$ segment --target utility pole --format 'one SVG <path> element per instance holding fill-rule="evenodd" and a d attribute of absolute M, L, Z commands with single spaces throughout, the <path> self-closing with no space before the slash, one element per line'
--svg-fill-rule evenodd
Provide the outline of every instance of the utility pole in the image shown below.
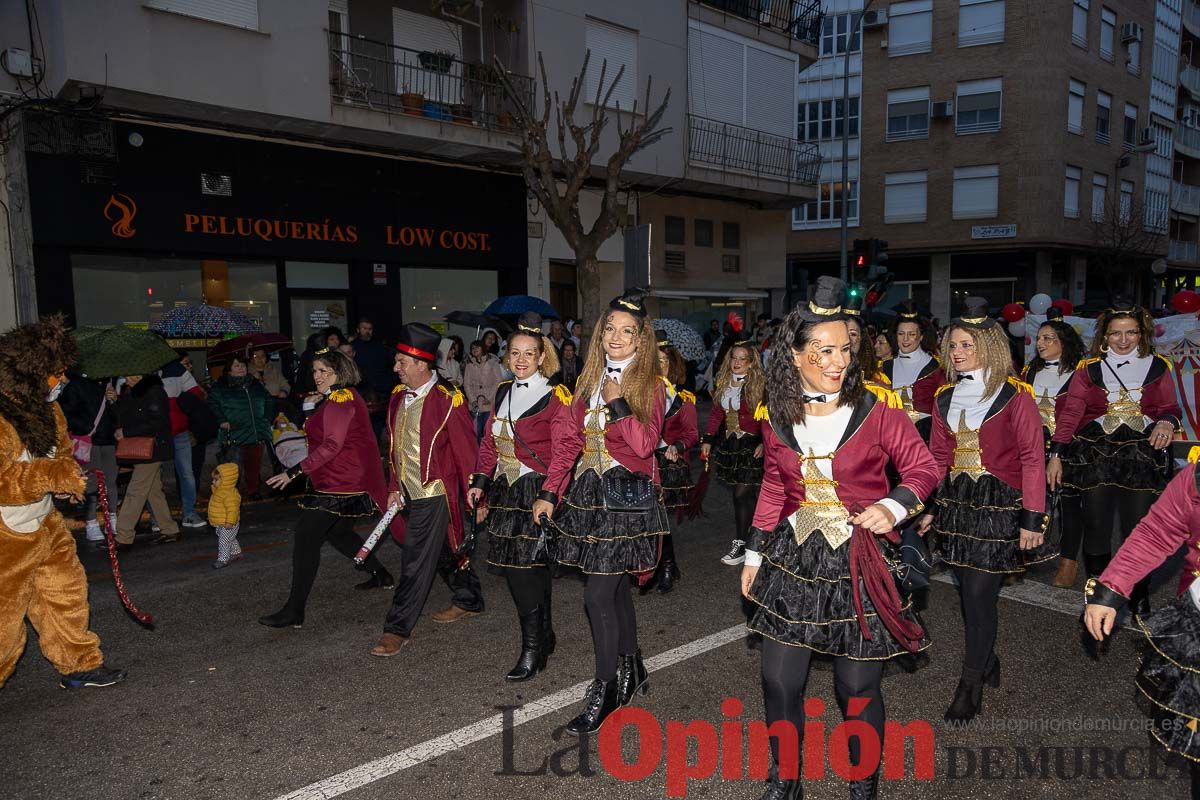
<path fill-rule="evenodd" d="M 856 21 L 851 11 L 852 24 L 848 26 L 848 30 L 843 62 L 843 128 L 841 140 L 841 209 L 840 232 L 840 279 L 849 283 L 848 238 L 848 205 L 849 197 L 848 174 L 849 102 L 849 73 L 851 46 L 856 31 L 860 41 L 860 56 L 865 62 L 865 44 L 862 33 L 862 22 L 866 12 L 875 0 L 866 0 L 863 9 L 859 12 Z M 862 70 L 860 70 L 860 157 L 860 184 L 861 182 L 861 114 L 862 110 L 861 97 Z"/>

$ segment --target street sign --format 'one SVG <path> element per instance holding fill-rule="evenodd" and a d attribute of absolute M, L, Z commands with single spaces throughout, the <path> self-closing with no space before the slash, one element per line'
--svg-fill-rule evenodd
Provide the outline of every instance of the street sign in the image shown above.
<path fill-rule="evenodd" d="M 1017 234 L 1017 224 L 1007 224 L 1005 225 L 978 225 L 972 226 L 971 237 L 973 239 L 1015 238 Z"/>

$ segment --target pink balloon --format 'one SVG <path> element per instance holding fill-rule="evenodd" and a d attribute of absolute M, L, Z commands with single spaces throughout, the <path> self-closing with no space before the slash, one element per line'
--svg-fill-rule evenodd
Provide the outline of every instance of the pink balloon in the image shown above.
<path fill-rule="evenodd" d="M 1161 337 L 1165 332 L 1165 326 L 1162 323 L 1156 324 L 1154 334 L 1157 337 Z"/>
<path fill-rule="evenodd" d="M 1025 338 L 1025 345 L 1027 346 L 1031 346 L 1032 344 L 1032 338 L 1030 335 L 1026 335 Z"/>

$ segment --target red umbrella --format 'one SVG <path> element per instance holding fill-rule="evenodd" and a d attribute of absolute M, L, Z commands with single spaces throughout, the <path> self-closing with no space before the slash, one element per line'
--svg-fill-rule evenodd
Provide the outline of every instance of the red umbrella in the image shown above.
<path fill-rule="evenodd" d="M 290 338 L 279 333 L 270 333 L 254 332 L 223 341 L 214 346 L 208 351 L 207 360 L 211 363 L 225 361 L 236 355 L 247 358 L 252 351 L 258 349 L 263 349 L 270 353 L 291 349 L 294 345 Z"/>

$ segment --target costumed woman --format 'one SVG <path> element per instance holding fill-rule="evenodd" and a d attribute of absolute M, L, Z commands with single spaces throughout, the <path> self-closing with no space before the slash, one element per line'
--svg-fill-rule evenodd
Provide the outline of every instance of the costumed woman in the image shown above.
<path fill-rule="evenodd" d="M 696 396 L 682 387 L 687 378 L 686 363 L 678 349 L 671 345 L 664 331 L 655 330 L 659 366 L 666 383 L 666 410 L 661 437 L 655 455 L 661 480 L 663 503 L 669 514 L 674 512 L 677 522 L 681 522 L 688 508 L 693 504 L 692 495 L 696 488 L 692 479 L 689 452 L 699 441 Z M 658 567 L 652 577 L 642 585 L 640 591 L 643 595 L 656 588 L 662 594 L 670 593 L 681 576 L 675 557 L 674 536 L 665 536 L 662 541 L 662 551 Z"/>
<path fill-rule="evenodd" d="M 301 512 L 293 541 L 291 589 L 287 601 L 278 612 L 259 618 L 260 623 L 269 627 L 302 627 L 307 600 L 319 568 L 323 544 L 327 540 L 341 553 L 352 560 L 364 543 L 354 531 L 355 523 L 386 510 L 386 489 L 378 448 L 365 401 L 354 387 L 361 382 L 361 375 L 354 361 L 340 351 L 324 349 L 315 353 L 312 362 L 312 379 L 321 398 L 303 426 L 308 440 L 308 455 L 299 464 L 268 479 L 268 485 L 278 490 L 302 475 L 307 477 L 311 488 L 299 501 Z M 373 553 L 363 565 L 371 576 L 355 588 L 366 589 L 392 586 L 395 580 Z"/>
<path fill-rule="evenodd" d="M 659 373 L 656 340 L 641 297 L 630 292 L 612 300 L 608 311 L 597 321 L 572 405 L 557 416 L 552 432 L 554 451 L 547 480 L 532 509 L 535 522 L 549 517 L 556 533 L 556 558 L 559 564 L 580 569 L 586 576 L 584 599 L 595 651 L 595 678 L 586 691 L 583 710 L 565 728 L 575 736 L 595 732 L 615 709 L 630 702 L 635 692 L 647 693 L 648 677 L 638 645 L 636 620 L 630 588 L 630 576 L 655 570 L 659 555 L 660 537 L 669 535 L 667 515 L 659 498 L 657 465 L 653 454 L 662 434 L 666 391 Z"/>
<path fill-rule="evenodd" d="M 935 353 L 937 347 L 936 338 L 930 319 L 919 312 L 911 299 L 906 299 L 895 307 L 897 314 L 888 334 L 889 340 L 895 342 L 896 352 L 894 356 L 882 362 L 880 369 L 887 385 L 900 394 L 907 412 L 925 439 L 929 441 L 935 393 L 945 382 L 945 373 Z"/>
<path fill-rule="evenodd" d="M 83 500 L 85 481 L 74 455 L 65 417 L 55 401 L 65 385 L 67 368 L 75 358 L 76 346 L 59 315 L 0 334 L 0 688 L 5 684 L 25 650 L 27 618 L 37 634 L 40 650 L 60 674 L 61 688 L 106 687 L 124 680 L 127 672 L 105 667 L 99 637 L 89 629 L 88 581 L 76 551 L 76 542 L 52 500 L 57 495 Z"/>
<path fill-rule="evenodd" d="M 998 626 L 998 595 L 1006 574 L 1022 574 L 1027 566 L 1057 557 L 1056 543 L 1045 542 L 1046 506 L 1045 449 L 1041 421 L 1031 387 L 1015 378 L 1006 333 L 989 314 L 984 298 L 968 297 L 960 317 L 951 322 L 941 348 L 949 382 L 936 394 L 930 448 L 943 477 L 932 512 L 922 517 L 917 530 L 923 534 L 933 528 L 933 556 L 952 568 L 958 581 L 966 645 L 959 683 L 944 719 L 955 725 L 972 719 L 981 708 L 983 683 L 999 686 L 1000 662 L 994 650 Z"/>
<path fill-rule="evenodd" d="M 864 380 L 886 385 L 887 379 L 881 373 L 879 360 L 875 357 L 874 348 L 863 322 L 861 309 L 863 301 L 861 294 L 848 292 L 841 312 L 845 315 L 851 346 L 851 354 L 857 361 Z"/>
<path fill-rule="evenodd" d="M 1091 357 L 1081 362 L 1059 407 L 1047 471 L 1051 489 L 1062 485 L 1081 494 L 1084 562 L 1089 578 L 1102 574 L 1115 547 L 1128 536 L 1166 486 L 1169 454 L 1166 450 L 1179 427 L 1181 411 L 1170 374 L 1171 362 L 1153 353 L 1153 322 L 1148 313 L 1123 298 L 1097 317 Z M 1144 578 L 1134 587 L 1130 605 L 1137 614 L 1149 611 L 1149 578 Z"/>
<path fill-rule="evenodd" d="M 1048 319 L 1039 327 L 1035 343 L 1036 354 L 1021 374 L 1022 380 L 1032 385 L 1042 423 L 1044 439 L 1048 448 L 1056 427 L 1057 406 L 1059 399 L 1066 396 L 1071 378 L 1084 352 L 1084 345 L 1078 333 L 1060 319 Z M 1050 489 L 1048 506 L 1051 514 L 1051 527 L 1048 531 L 1049 539 L 1060 538 L 1060 557 L 1054 585 L 1063 588 L 1071 588 L 1076 581 L 1078 553 L 1083 533 L 1079 493 L 1061 485 Z"/>
<path fill-rule="evenodd" d="M 1136 686 L 1151 703 L 1151 737 L 1169 753 L 1179 755 L 1190 763 L 1192 797 L 1200 797 L 1200 737 L 1195 736 L 1200 713 L 1200 582 L 1194 579 L 1200 575 L 1200 472 L 1194 462 L 1173 478 L 1162 494 L 1124 542 L 1099 578 L 1090 578 L 1086 584 L 1084 622 L 1094 639 L 1101 640 L 1112 633 L 1118 612 L 1129 601 L 1136 586 L 1184 546 L 1186 550 L 1177 599 L 1152 614 L 1135 617 L 1130 626 L 1142 632 L 1146 639 L 1136 678 Z"/>
<path fill-rule="evenodd" d="M 735 532 L 729 551 L 721 558 L 722 563 L 733 566 L 743 563 L 746 540 L 762 478 L 763 460 L 761 421 L 755 418 L 755 411 L 765 398 L 766 378 L 751 335 L 743 330 L 741 319 L 731 314 L 729 321 L 733 343 L 727 351 L 718 371 L 712 404 L 701 446 L 701 456 L 721 481 L 731 486 L 733 493 Z"/>
<path fill-rule="evenodd" d="M 551 620 L 552 596 L 550 539 L 543 527 L 534 525 L 530 512 L 552 462 L 552 422 L 564 407 L 571 404 L 570 392 L 548 379 L 560 370 L 556 351 L 542 331 L 542 316 L 530 312 L 521 317 L 506 346 L 506 366 L 515 378 L 499 383 L 483 435 L 466 500 L 475 511 L 478 522 L 486 522 L 489 535 L 488 565 L 504 574 L 517 609 L 521 632 L 521 653 L 515 666 L 504 677 L 512 682 L 526 681 L 544 669 L 557 644 Z"/>
<path fill-rule="evenodd" d="M 771 740 L 774 763 L 764 800 L 795 800 L 803 795 L 800 781 L 805 687 L 814 654 L 833 657 L 836 698 L 845 717 L 853 699 L 867 699 L 866 706 L 853 712 L 883 739 L 885 715 L 881 687 L 884 662 L 928 647 L 930 643 L 913 609 L 898 596 L 891 564 L 898 562 L 896 525 L 918 512 L 939 478 L 936 463 L 902 410 L 898 395 L 881 387 L 864 385 L 840 307 L 843 282 L 827 276 L 819 279 L 812 300 L 795 308 L 785 320 L 770 368 L 769 416 L 763 428 L 765 470 L 741 577 L 742 595 L 758 606 L 748 626 L 762 635 L 762 680 L 767 725 L 783 722 L 796 726 L 797 740 L 784 751 L 778 737 Z M 863 800 L 877 796 L 878 763 L 868 777 L 850 783 L 851 797 Z M 861 744 L 856 736 L 850 740 L 850 762 L 861 766 Z M 893 470 L 900 478 L 894 489 L 889 475 Z"/>

